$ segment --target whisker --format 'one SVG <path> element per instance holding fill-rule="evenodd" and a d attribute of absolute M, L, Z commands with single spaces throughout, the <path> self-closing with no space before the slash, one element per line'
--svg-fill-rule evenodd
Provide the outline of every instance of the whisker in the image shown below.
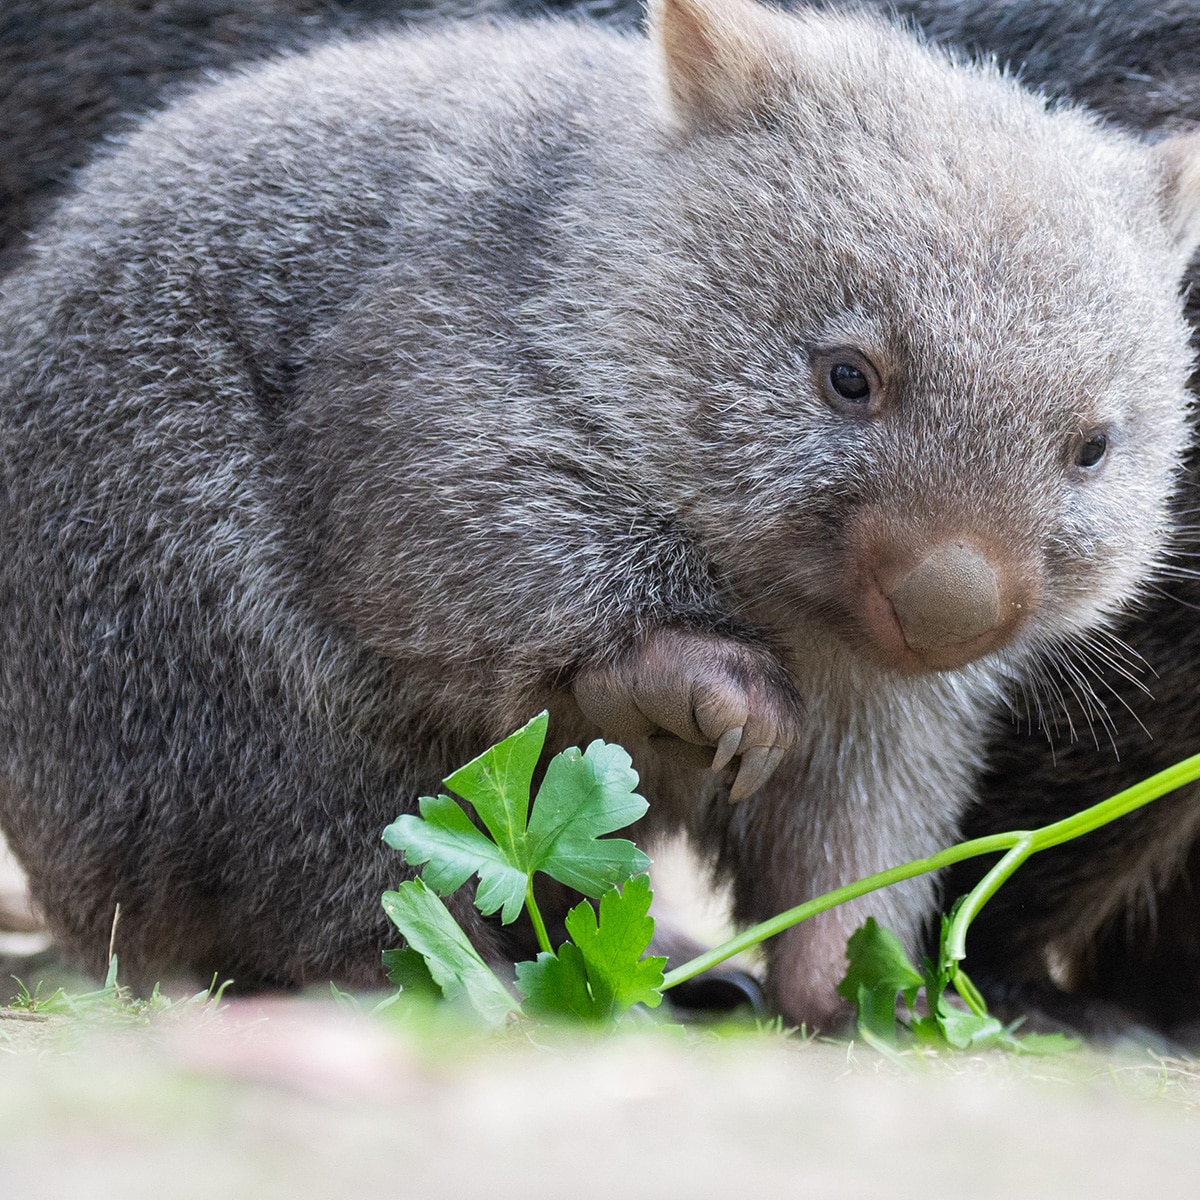
<path fill-rule="evenodd" d="M 1053 659 L 1054 669 L 1058 672 L 1082 709 L 1096 749 L 1101 748 L 1097 724 L 1102 728 L 1116 752 L 1116 727 L 1106 705 L 1100 699 L 1091 683 L 1067 652 Z"/>
<path fill-rule="evenodd" d="M 1169 591 L 1159 583 L 1151 582 L 1147 587 L 1147 592 L 1168 600 L 1182 608 L 1200 612 L 1200 603 L 1187 600 Z"/>
<path fill-rule="evenodd" d="M 1100 671 L 1094 664 L 1086 659 L 1076 664 L 1077 669 L 1091 674 L 1094 679 L 1103 686 L 1130 715 L 1147 738 L 1152 737 L 1138 714 L 1125 698 Z M 1119 759 L 1119 750 L 1115 741 L 1116 727 L 1109 714 L 1110 738 L 1113 742 L 1113 747 Z M 1132 680 L 1145 695 L 1152 697 L 1152 693 L 1137 680 Z M 1096 696 L 1097 702 L 1101 704 L 1107 716 L 1107 706 Z"/>
<path fill-rule="evenodd" d="M 1141 676 L 1148 673 L 1157 678 L 1157 674 L 1141 655 L 1120 638 L 1107 629 L 1092 630 L 1080 637 L 1077 648 L 1084 651 L 1095 651 L 1116 674 L 1148 697 L 1153 697 L 1153 692 Z M 1100 679 L 1099 670 L 1089 661 L 1085 660 L 1087 670 L 1094 672 Z"/>
<path fill-rule="evenodd" d="M 1059 732 L 1059 713 L 1065 725 L 1069 744 L 1078 741 L 1078 734 L 1069 704 L 1063 692 L 1057 672 L 1052 673 L 1053 662 L 1048 652 L 1042 652 L 1034 662 L 1030 678 L 1031 685 L 1036 689 L 1039 723 L 1053 746 L 1055 737 Z M 1049 716 L 1040 698 L 1043 692 L 1049 693 L 1055 702 L 1054 716 Z"/>

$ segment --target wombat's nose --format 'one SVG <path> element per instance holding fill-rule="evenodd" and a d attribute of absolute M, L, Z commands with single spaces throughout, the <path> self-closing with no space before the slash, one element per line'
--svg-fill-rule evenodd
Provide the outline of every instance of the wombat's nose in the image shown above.
<path fill-rule="evenodd" d="M 889 596 L 905 640 L 911 649 L 920 652 L 968 642 L 994 629 L 1002 620 L 1000 583 L 995 568 L 975 546 L 958 542 L 944 542 L 939 544 L 917 565 L 895 582 Z"/>

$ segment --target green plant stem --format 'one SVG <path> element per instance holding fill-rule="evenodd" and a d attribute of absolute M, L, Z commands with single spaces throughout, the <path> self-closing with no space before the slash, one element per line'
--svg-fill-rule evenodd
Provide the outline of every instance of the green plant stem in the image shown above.
<path fill-rule="evenodd" d="M 956 915 L 947 942 L 951 959 L 958 961 L 965 957 L 965 935 L 968 924 L 1004 881 L 1032 854 L 1086 834 L 1200 777 L 1199 753 L 1077 814 L 1033 831 L 1014 831 L 966 841 L 930 856 L 882 871 L 817 897 L 747 929 L 728 941 L 665 974 L 663 990 L 676 986 L 812 916 L 892 884 L 986 854 L 1004 852 L 1004 856 L 971 892 Z"/>
<path fill-rule="evenodd" d="M 957 962 L 950 962 L 950 981 L 971 1012 L 978 1017 L 985 1017 L 989 1016 L 985 999 Z"/>
<path fill-rule="evenodd" d="M 1028 857 L 1037 852 L 1077 838 L 1137 809 L 1200 777 L 1200 755 L 1194 755 L 1085 810 L 1035 831 L 1021 835 L 1010 851 L 992 868 L 968 895 L 952 919 L 946 942 L 948 959 L 955 965 L 966 957 L 965 940 L 968 926 L 983 906 Z"/>
<path fill-rule="evenodd" d="M 846 902 L 895 883 L 983 854 L 1007 850 L 1012 842 L 1013 834 L 999 834 L 964 843 L 931 856 L 880 872 L 807 901 L 761 923 L 752 926 L 712 950 L 685 963 L 666 974 L 662 987 L 666 990 L 690 979 L 804 920 Z"/>
<path fill-rule="evenodd" d="M 525 903 L 532 922 L 539 947 L 543 952 L 553 953 L 547 930 L 543 919 L 534 897 L 532 876 L 529 876 L 527 884 Z"/>
<path fill-rule="evenodd" d="M 947 958 L 955 963 L 965 958 L 965 941 L 966 929 L 982 907 L 1008 878 L 1039 848 L 1035 843 L 1035 835 L 1026 833 L 1022 836 L 985 875 L 958 907 L 951 920 L 951 926 L 947 936 Z"/>

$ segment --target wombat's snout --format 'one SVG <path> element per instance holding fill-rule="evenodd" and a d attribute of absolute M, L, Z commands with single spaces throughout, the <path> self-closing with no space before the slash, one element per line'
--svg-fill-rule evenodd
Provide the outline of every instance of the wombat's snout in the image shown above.
<path fill-rule="evenodd" d="M 995 567 L 984 554 L 970 544 L 945 541 L 935 546 L 928 556 L 900 578 L 891 589 L 889 598 L 908 646 L 917 653 L 971 641 L 987 633 L 999 623 L 1001 608 L 1000 584 Z"/>
<path fill-rule="evenodd" d="M 1007 643 L 1035 608 L 1041 585 L 1009 554 L 970 533 L 935 534 L 876 512 L 862 513 L 850 542 L 850 579 L 862 631 L 867 635 L 871 655 L 900 670 L 944 670 L 961 666 Z"/>

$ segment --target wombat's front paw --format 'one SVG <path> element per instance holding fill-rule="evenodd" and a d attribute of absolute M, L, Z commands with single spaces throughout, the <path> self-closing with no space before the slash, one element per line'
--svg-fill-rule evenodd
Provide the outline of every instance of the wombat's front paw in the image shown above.
<path fill-rule="evenodd" d="M 587 668 L 574 681 L 574 694 L 581 711 L 609 736 L 624 742 L 666 733 L 698 746 L 716 746 L 712 770 L 721 771 L 736 757 L 741 758 L 729 799 L 739 801 L 762 787 L 799 735 L 801 702 L 786 671 L 768 651 L 722 637 L 666 628 L 646 637 L 614 663 Z"/>

